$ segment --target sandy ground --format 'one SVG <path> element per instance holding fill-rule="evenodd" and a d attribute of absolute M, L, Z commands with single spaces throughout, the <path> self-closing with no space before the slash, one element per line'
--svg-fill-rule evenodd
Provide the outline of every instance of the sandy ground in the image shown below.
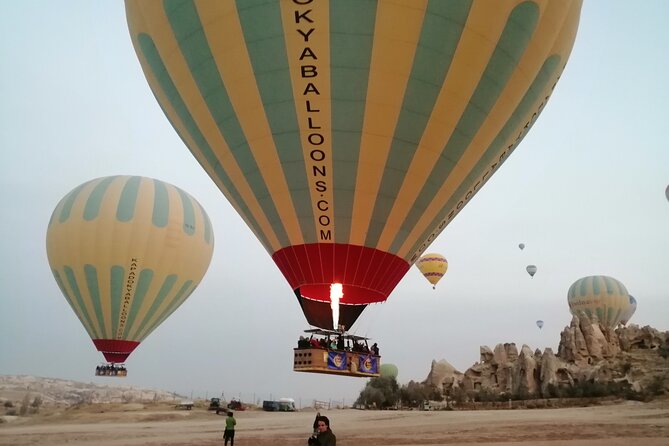
<path fill-rule="evenodd" d="M 648 403 L 628 402 L 602 406 L 552 409 L 455 411 L 424 412 L 416 411 L 361 411 L 352 409 L 321 411 L 329 417 L 340 446 L 369 445 L 485 445 L 526 446 L 665 446 L 669 445 L 669 400 Z M 22 420 L 0 424 L 0 445 L 57 445 L 80 446 L 168 445 L 222 445 L 223 416 L 198 408 L 191 411 L 176 411 L 173 406 L 155 407 L 126 405 L 114 408 L 99 406 L 35 416 Z M 273 413 L 258 411 L 236 412 L 237 425 L 236 446 L 306 445 L 315 412 L 308 410 L 294 413 Z"/>

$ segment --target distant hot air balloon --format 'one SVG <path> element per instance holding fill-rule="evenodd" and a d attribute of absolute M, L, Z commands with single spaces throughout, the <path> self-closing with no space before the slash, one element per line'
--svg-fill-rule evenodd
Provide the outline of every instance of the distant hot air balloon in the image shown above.
<path fill-rule="evenodd" d="M 95 179 L 76 187 L 60 201 L 53 212 L 47 231 L 47 255 L 52 272 L 61 291 L 99 350 L 110 363 L 121 363 L 162 322 L 184 302 L 198 285 L 209 265 L 213 253 L 214 237 L 208 216 L 198 202 L 183 190 L 159 180 L 134 176 L 115 176 Z"/>
<path fill-rule="evenodd" d="M 669 185 L 668 185 L 665 190 L 665 195 L 667 199 L 668 201 L 669 199 Z"/>
<path fill-rule="evenodd" d="M 574 282 L 569 289 L 567 295 L 570 312 L 578 316 L 585 314 L 591 319 L 595 314 L 601 325 L 610 328 L 614 328 L 619 324 L 630 304 L 629 294 L 622 283 L 611 277 L 599 275 L 583 277 Z"/>
<path fill-rule="evenodd" d="M 518 245 L 521 251 L 522 250 L 525 248 L 525 244 L 523 243 L 521 243 Z"/>
<path fill-rule="evenodd" d="M 629 295 L 629 299 L 627 308 L 624 311 L 621 317 L 620 323 L 624 325 L 628 325 L 627 324 L 635 312 L 637 307 L 637 302 L 635 298 L 633 296 Z"/>
<path fill-rule="evenodd" d="M 147 81 L 166 116 L 186 145 L 256 235 L 288 281 L 310 325 L 333 329 L 330 284 L 343 284 L 338 323 L 349 329 L 368 304 L 385 301 L 413 263 L 507 159 L 542 112 L 570 55 L 579 21 L 581 1 L 404 1 L 382 2 L 308 1 L 125 1 L 130 35 Z"/>
<path fill-rule="evenodd" d="M 543 320 L 538 320 L 537 319 L 536 324 L 539 329 L 542 329 L 544 325 L 544 324 Z"/>
<path fill-rule="evenodd" d="M 527 273 L 532 277 L 534 276 L 538 269 L 537 268 L 535 265 L 528 265 L 526 268 Z"/>
<path fill-rule="evenodd" d="M 448 266 L 447 260 L 443 255 L 435 253 L 424 254 L 416 263 L 416 266 L 427 280 L 432 284 L 434 289 L 436 285 L 443 276 L 447 270 Z"/>
<path fill-rule="evenodd" d="M 383 377 L 391 377 L 397 379 L 398 373 L 398 368 L 395 364 L 387 363 L 383 363 L 380 367 L 380 376 Z"/>

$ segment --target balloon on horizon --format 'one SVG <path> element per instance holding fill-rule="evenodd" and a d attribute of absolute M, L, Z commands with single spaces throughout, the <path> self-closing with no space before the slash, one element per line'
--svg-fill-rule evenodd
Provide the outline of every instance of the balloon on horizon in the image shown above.
<path fill-rule="evenodd" d="M 520 243 L 518 246 L 520 250 L 523 250 L 525 248 L 525 244 L 524 243 Z"/>
<path fill-rule="evenodd" d="M 61 199 L 52 214 L 46 234 L 47 256 L 54 277 L 65 298 L 83 325 L 98 351 L 111 363 L 123 363 L 137 346 L 183 303 L 192 294 L 207 270 L 213 253 L 214 236 L 209 218 L 199 203 L 183 190 L 159 180 L 136 176 L 111 176 L 94 179 L 78 186 Z"/>
<path fill-rule="evenodd" d="M 571 314 L 578 316 L 584 314 L 591 320 L 595 315 L 601 325 L 613 329 L 619 324 L 629 309 L 630 303 L 630 297 L 626 288 L 621 282 L 614 278 L 602 275 L 581 277 L 571 285 L 567 294 L 568 303 Z"/>
<path fill-rule="evenodd" d="M 436 285 L 444 275 L 448 268 L 448 264 L 447 260 L 443 255 L 436 253 L 430 253 L 424 255 L 415 262 L 416 266 L 426 279 L 433 285 L 433 289 L 435 289 Z"/>
<path fill-rule="evenodd" d="M 391 377 L 397 379 L 398 375 L 398 368 L 395 364 L 389 363 L 383 363 L 380 367 L 380 373 L 381 377 Z"/>
<path fill-rule="evenodd" d="M 528 265 L 526 268 L 527 273 L 533 278 L 533 277 L 536 273 L 538 270 L 538 268 L 534 265 Z"/>
<path fill-rule="evenodd" d="M 444 2 L 358 2 L 353 9 L 350 2 L 208 1 L 160 2 L 126 0 L 126 13 L 132 42 L 152 92 L 181 139 L 260 241 L 287 280 L 309 324 L 323 328 L 334 328 L 329 285 L 343 284 L 338 324 L 350 329 L 367 305 L 385 301 L 410 267 L 497 170 L 527 134 L 549 99 L 571 52 L 579 22 L 582 1 Z"/>

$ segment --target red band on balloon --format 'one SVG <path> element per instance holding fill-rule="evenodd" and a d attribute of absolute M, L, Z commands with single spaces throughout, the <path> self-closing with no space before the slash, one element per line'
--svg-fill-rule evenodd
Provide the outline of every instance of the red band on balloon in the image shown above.
<path fill-rule="evenodd" d="M 111 363 L 123 363 L 132 352 L 140 343 L 136 341 L 105 339 L 93 339 L 93 342 L 98 351 L 102 352 L 106 360 Z"/>
<path fill-rule="evenodd" d="M 305 298 L 323 302 L 330 302 L 330 284 L 342 283 L 344 296 L 339 303 L 346 304 L 366 304 L 384 302 L 408 270 L 410 266 L 405 260 L 395 255 L 372 248 L 346 244 L 307 244 L 287 247 L 273 253 L 272 258 L 294 291 L 299 289 L 301 295 Z"/>

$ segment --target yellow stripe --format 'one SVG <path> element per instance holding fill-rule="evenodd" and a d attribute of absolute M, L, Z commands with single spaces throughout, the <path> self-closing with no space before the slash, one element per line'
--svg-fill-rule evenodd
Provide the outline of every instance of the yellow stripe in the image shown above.
<path fill-rule="evenodd" d="M 334 209 L 332 205 L 318 207 L 318 202 L 334 203 L 333 184 L 332 185 L 333 163 L 332 159 L 330 51 L 329 3 L 315 3 L 300 7 L 295 3 L 281 2 L 281 9 L 286 48 L 290 67 L 290 71 L 303 154 L 308 182 L 315 228 L 324 227 L 317 221 L 325 215 L 329 222 L 334 222 Z M 307 137 L 315 131 L 309 128 L 310 117 L 312 121 L 312 126 L 321 127 L 316 132 L 324 136 L 325 144 L 318 146 L 312 145 Z M 301 65 L 315 65 L 318 73 L 317 77 L 303 78 L 301 72 Z M 310 9 L 309 17 L 314 23 L 306 23 L 302 21 L 298 24 L 295 20 L 295 11 L 303 12 Z M 311 153 L 312 149 L 319 149 L 326 154 L 322 161 L 311 161 Z M 313 166 L 320 168 L 325 165 L 326 173 L 325 177 L 313 177 Z M 317 180 L 326 181 L 327 191 L 319 192 L 314 185 Z M 320 94 L 311 93 L 304 96 L 305 90 L 310 83 L 317 87 Z M 307 46 L 317 58 L 306 56 L 302 61 L 298 60 Z M 332 234 L 330 242 L 334 242 L 335 225 L 329 224 Z M 308 100 L 310 110 L 320 110 L 317 114 L 307 111 L 306 100 Z M 306 39 L 297 30 L 307 33 L 313 29 Z"/>
<path fill-rule="evenodd" d="M 507 17 L 512 7 L 506 2 L 474 2 L 448 73 L 423 136 L 407 173 L 406 180 L 403 184 L 379 241 L 379 249 L 386 251 L 392 242 L 397 230 L 413 206 L 418 195 L 428 177 L 426 173 L 432 170 L 469 102 L 494 50 L 506 22 L 499 17 Z M 408 245 L 421 233 L 414 230 L 407 240 Z"/>
<path fill-rule="evenodd" d="M 303 244 L 303 238 L 292 200 L 265 112 L 255 79 L 255 75 L 250 61 L 236 7 L 234 2 L 197 2 L 198 13 L 202 17 L 217 17 L 215 21 L 203 22 L 203 27 L 218 69 L 240 125 L 245 135 L 247 142 L 269 191 L 278 213 L 292 244 Z"/>
<path fill-rule="evenodd" d="M 363 129 L 352 216 L 350 243 L 363 246 L 377 197 L 387 158 L 413 63 L 415 51 L 419 39 L 426 7 L 426 1 L 400 0 L 393 2 L 379 2 L 378 6 Z"/>
<path fill-rule="evenodd" d="M 149 34 L 157 43 L 158 50 L 163 49 L 161 56 L 166 66 L 190 112 L 209 144 L 216 153 L 230 179 L 234 183 L 253 217 L 254 217 L 271 246 L 266 248 L 273 252 L 280 248 L 278 240 L 244 176 L 213 120 L 185 61 L 182 56 L 160 2 L 127 2 L 128 16 L 146 19 L 132 27 L 135 33 L 132 37 L 136 47 L 140 48 L 135 37 L 140 33 Z M 188 147 L 193 148 L 193 154 L 217 185 L 240 215 L 244 218 L 240 208 L 220 181 L 216 180 L 216 175 L 202 154 L 197 150 L 197 146 L 160 88 L 155 88 L 154 92 L 174 126 L 185 140 Z M 159 85 L 142 54 L 139 50 L 138 55 L 150 85 Z M 245 219 L 248 226 L 253 230 L 249 221 Z M 151 22 L 147 23 L 146 18 L 150 18 Z"/>
<path fill-rule="evenodd" d="M 440 210 L 456 191 L 458 187 L 482 156 L 484 151 L 490 144 L 501 129 L 526 92 L 547 57 L 553 54 L 552 50 L 553 44 L 571 5 L 566 2 L 548 2 L 538 2 L 543 9 L 534 34 L 543 38 L 532 38 L 529 44 L 510 80 L 483 124 L 451 174 L 435 196 L 425 212 L 413 228 L 406 241 L 399 250 L 398 255 L 403 258 L 412 254 L 408 252 L 417 237 L 424 232 Z M 513 133 L 503 145 L 499 155 L 515 140 L 517 133 Z M 544 99 L 542 94 L 537 100 L 537 106 Z M 536 106 L 531 108 L 536 111 Z M 547 89 L 551 88 L 550 84 Z"/>

